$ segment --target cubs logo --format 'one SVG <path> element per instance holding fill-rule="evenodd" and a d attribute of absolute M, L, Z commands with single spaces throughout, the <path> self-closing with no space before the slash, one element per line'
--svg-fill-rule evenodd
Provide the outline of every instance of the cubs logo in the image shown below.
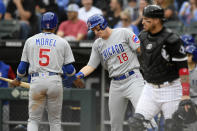
<path fill-rule="evenodd" d="M 132 38 L 132 41 L 136 43 L 140 43 L 140 41 L 136 35 L 134 34 Z"/>

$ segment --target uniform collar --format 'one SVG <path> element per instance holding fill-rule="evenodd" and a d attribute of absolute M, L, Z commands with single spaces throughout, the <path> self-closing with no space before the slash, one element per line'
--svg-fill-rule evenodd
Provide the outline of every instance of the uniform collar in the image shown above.
<path fill-rule="evenodd" d="M 154 34 L 153 34 L 149 32 L 150 35 L 152 36 L 156 36 L 162 33 L 165 29 L 164 25 L 163 28 L 158 32 Z"/>

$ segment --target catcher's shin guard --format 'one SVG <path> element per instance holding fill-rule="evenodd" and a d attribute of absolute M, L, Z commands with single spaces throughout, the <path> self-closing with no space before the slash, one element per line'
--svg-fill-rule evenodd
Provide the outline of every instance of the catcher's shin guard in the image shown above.
<path fill-rule="evenodd" d="M 147 128 L 144 126 L 144 122 L 146 121 L 143 115 L 137 113 L 135 114 L 134 115 L 134 116 L 129 118 L 128 123 L 131 130 L 132 131 L 143 131 Z"/>
<path fill-rule="evenodd" d="M 165 131 L 183 131 L 183 124 L 182 123 L 178 123 L 175 121 L 171 119 L 166 119 L 165 122 Z"/>

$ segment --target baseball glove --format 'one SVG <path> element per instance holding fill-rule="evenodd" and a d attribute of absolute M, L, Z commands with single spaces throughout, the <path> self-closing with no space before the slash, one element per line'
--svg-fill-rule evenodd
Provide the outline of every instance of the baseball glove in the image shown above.
<path fill-rule="evenodd" d="M 188 124 L 193 123 L 197 121 L 197 105 L 189 99 L 185 99 L 187 100 L 182 100 L 179 104 L 178 110 L 173 114 L 173 118 L 176 122 L 181 123 Z M 187 105 L 190 107 L 187 112 L 185 109 L 185 107 Z"/>

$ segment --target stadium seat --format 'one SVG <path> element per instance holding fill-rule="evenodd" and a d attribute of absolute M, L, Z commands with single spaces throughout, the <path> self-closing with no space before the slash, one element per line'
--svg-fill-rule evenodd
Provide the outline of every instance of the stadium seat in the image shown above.
<path fill-rule="evenodd" d="M 15 20 L 1 20 L 0 23 L 0 39 L 15 39 L 19 38 L 20 34 L 20 25 L 19 21 Z"/>
<path fill-rule="evenodd" d="M 164 23 L 164 26 L 169 28 L 172 29 L 172 30 L 180 35 L 183 33 L 183 23 L 179 21 L 168 21 Z"/>

